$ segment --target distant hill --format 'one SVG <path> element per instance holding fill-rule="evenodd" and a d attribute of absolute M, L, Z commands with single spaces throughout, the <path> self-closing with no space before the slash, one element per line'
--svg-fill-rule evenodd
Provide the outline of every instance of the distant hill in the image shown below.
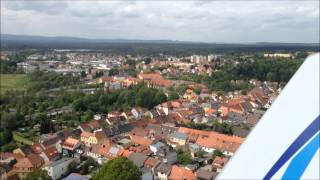
<path fill-rule="evenodd" d="M 19 41 L 24 42 L 28 41 L 39 42 L 78 42 L 97 43 L 192 43 L 190 42 L 177 41 L 167 40 L 140 40 L 120 39 L 97 39 L 81 38 L 77 37 L 61 36 L 56 36 L 52 37 L 46 36 L 22 35 L 2 34 L 1 35 L 1 40 L 5 42 L 14 41 Z"/>
<path fill-rule="evenodd" d="M 83 49 L 108 50 L 111 52 L 122 52 L 130 53 L 134 52 L 141 53 L 139 52 L 152 53 L 165 53 L 182 54 L 222 52 L 226 50 L 233 51 L 239 51 L 243 52 L 250 51 L 250 52 L 257 51 L 287 51 L 306 50 L 319 51 L 319 44 L 315 43 L 288 43 L 268 42 L 246 43 L 215 43 L 193 42 L 182 41 L 164 40 L 140 40 L 118 39 L 91 39 L 87 38 L 56 36 L 57 37 L 39 36 L 23 35 L 1 34 L 1 48 L 8 49 L 23 49 L 28 48 L 51 49 L 55 48 L 58 49 Z"/>

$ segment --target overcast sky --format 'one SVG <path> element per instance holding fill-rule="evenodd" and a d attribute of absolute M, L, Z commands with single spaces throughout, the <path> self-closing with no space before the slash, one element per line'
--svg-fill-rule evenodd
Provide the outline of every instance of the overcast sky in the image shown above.
<path fill-rule="evenodd" d="M 71 2 L 63 1 L 33 1 L 29 2 L 17 1 L 6 1 L 1 1 L 1 33 L 54 36 L 67 36 L 114 39 L 114 38 L 129 39 L 158 40 L 170 40 L 216 42 L 313 42 L 319 43 L 319 0 L 311 1 L 245 1 L 241 2 L 229 1 L 215 1 L 211 2 L 207 1 L 137 1 L 133 2 L 123 1 L 75 1 Z"/>

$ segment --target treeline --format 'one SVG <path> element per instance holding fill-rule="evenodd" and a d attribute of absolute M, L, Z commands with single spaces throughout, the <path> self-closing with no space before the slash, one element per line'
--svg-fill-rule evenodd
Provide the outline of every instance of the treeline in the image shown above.
<path fill-rule="evenodd" d="M 16 62 L 10 61 L 2 61 L 1 59 L 0 64 L 0 73 L 3 74 L 8 74 L 17 73 L 17 66 Z"/>
<path fill-rule="evenodd" d="M 269 81 L 284 82 L 288 82 L 293 75 L 297 70 L 299 68 L 303 61 L 299 60 L 275 60 L 271 61 L 267 60 L 261 60 L 259 61 L 258 61 L 242 63 L 235 67 L 235 76 L 242 77 L 249 79 L 254 78 L 258 79 L 262 81 Z"/>
<path fill-rule="evenodd" d="M 160 90 L 153 88 L 148 88 L 141 84 L 140 85 L 114 92 L 99 92 L 91 95 L 81 96 L 75 100 L 72 104 L 75 111 L 84 111 L 101 112 L 120 111 L 124 111 L 129 109 L 133 107 L 139 106 L 144 107 L 149 109 L 167 100 L 166 95 Z"/>
<path fill-rule="evenodd" d="M 71 76 L 72 75 L 61 75 L 57 73 L 53 72 L 49 72 L 39 71 L 37 70 L 29 74 L 28 75 L 28 76 L 31 82 L 28 85 L 27 91 L 36 92 L 40 90 L 46 90 L 54 88 L 58 88 L 60 87 L 73 85 L 79 82 L 79 78 Z"/>

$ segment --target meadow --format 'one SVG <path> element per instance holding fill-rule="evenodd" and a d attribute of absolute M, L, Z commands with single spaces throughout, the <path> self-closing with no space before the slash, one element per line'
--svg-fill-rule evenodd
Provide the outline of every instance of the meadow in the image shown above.
<path fill-rule="evenodd" d="M 2 94 L 6 92 L 6 91 L 17 90 L 25 90 L 27 86 L 29 80 L 26 74 L 0 74 L 0 94 Z"/>

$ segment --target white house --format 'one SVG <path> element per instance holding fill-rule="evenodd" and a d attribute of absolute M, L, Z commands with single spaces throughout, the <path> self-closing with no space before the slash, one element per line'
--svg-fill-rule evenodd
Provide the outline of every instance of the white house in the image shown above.
<path fill-rule="evenodd" d="M 49 164 L 42 168 L 47 171 L 49 176 L 54 180 L 55 180 L 60 178 L 68 172 L 68 167 L 70 163 L 75 159 L 73 158 L 63 158 L 61 159 L 53 162 Z"/>
<path fill-rule="evenodd" d="M 163 148 L 167 146 L 165 144 L 161 142 L 157 142 L 157 143 L 149 145 L 151 151 L 155 154 L 157 154 L 157 152 L 158 152 Z"/>

